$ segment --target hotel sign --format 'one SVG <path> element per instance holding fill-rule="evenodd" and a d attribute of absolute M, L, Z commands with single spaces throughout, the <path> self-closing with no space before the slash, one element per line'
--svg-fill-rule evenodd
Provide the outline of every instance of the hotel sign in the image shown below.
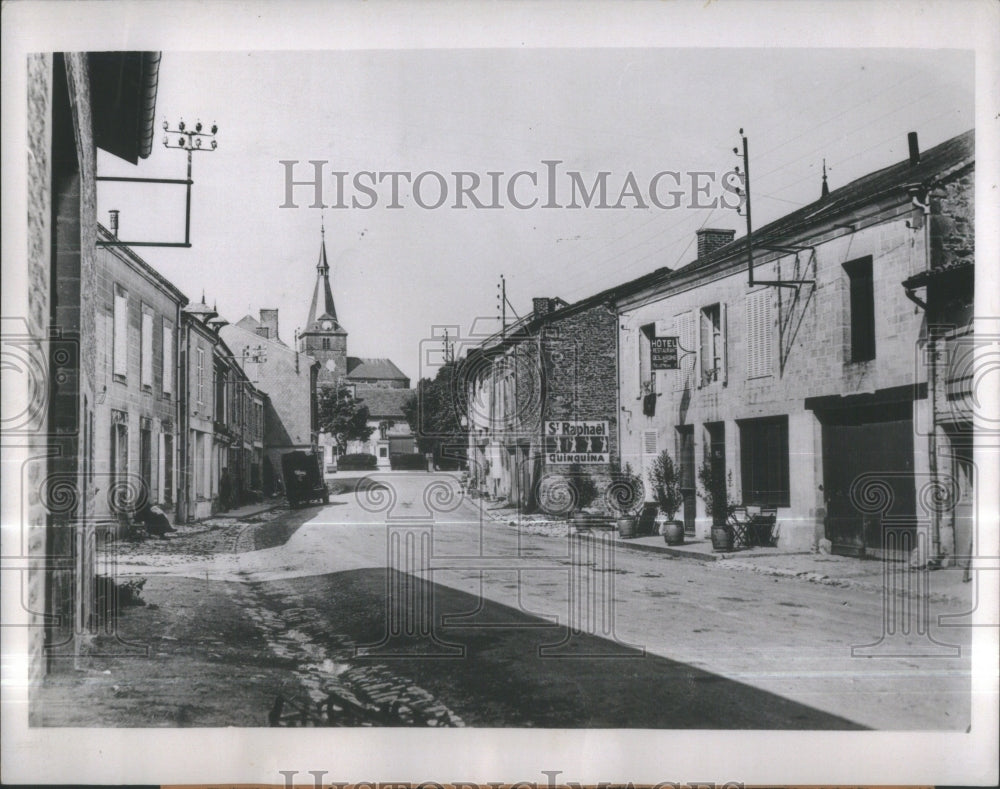
<path fill-rule="evenodd" d="M 609 428 L 609 421 L 589 420 L 587 421 L 546 421 L 545 426 L 545 456 L 547 464 L 606 464 L 610 463 Z"/>
<path fill-rule="evenodd" d="M 655 371 L 658 370 L 673 370 L 678 369 L 678 338 L 675 336 L 665 336 L 651 338 L 651 369 Z"/>

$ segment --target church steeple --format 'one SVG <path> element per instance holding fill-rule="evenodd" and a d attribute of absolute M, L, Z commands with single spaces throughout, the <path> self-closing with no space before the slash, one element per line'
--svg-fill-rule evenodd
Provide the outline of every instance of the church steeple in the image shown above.
<path fill-rule="evenodd" d="M 311 329 L 314 323 L 318 320 L 326 319 L 332 322 L 335 328 L 340 328 L 329 280 L 329 267 L 325 245 L 325 224 L 321 224 L 321 245 L 317 269 L 317 277 L 307 322 L 307 327 Z"/>

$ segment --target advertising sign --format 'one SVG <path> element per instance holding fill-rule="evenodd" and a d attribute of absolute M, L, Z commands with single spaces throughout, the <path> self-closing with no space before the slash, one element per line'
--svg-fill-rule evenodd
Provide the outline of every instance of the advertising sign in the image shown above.
<path fill-rule="evenodd" d="M 651 341 L 651 370 L 673 370 L 678 369 L 678 340 L 677 336 L 665 336 L 663 337 L 654 337 Z"/>
<path fill-rule="evenodd" d="M 586 420 L 584 421 L 546 421 L 545 434 L 546 464 L 606 464 L 610 462 L 609 429 L 609 421 Z"/>

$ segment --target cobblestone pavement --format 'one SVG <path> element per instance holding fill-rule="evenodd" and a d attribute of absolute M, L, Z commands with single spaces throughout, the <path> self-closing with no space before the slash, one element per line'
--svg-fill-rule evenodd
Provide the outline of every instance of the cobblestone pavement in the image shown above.
<path fill-rule="evenodd" d="M 315 625 L 322 619 L 313 608 L 293 606 L 294 590 L 279 581 L 269 584 L 221 582 L 212 583 L 213 599 L 226 598 L 227 618 L 236 618 L 253 628 L 255 639 L 263 641 L 267 651 L 284 669 L 276 677 L 273 666 L 267 675 L 253 675 L 267 680 L 266 688 L 256 688 L 256 710 L 233 710 L 231 720 L 261 726 L 279 694 L 286 706 L 279 720 L 286 725 L 328 725 L 463 726 L 463 720 L 430 693 L 382 665 L 368 661 L 352 664 L 357 648 L 352 639 L 326 629 L 318 639 Z M 73 681 L 65 675 L 48 684 L 46 711 L 38 718 L 42 725 L 124 725 L 219 725 L 200 716 L 198 704 L 180 703 L 180 713 L 165 716 L 161 708 L 183 691 L 183 684 L 165 693 L 149 664 L 130 656 L 110 639 L 101 636 L 91 644 L 89 662 L 80 678 L 96 699 L 84 709 L 71 702 Z M 192 524 L 181 524 L 165 539 L 122 540 L 105 547 L 105 558 L 129 569 L 124 581 L 148 568 L 159 574 L 194 565 L 204 567 L 207 585 L 214 561 L 230 555 L 281 547 L 303 524 L 316 516 L 321 507 L 293 510 L 284 507 L 243 519 L 219 516 Z M 207 620 L 198 635 L 188 633 L 183 639 L 148 631 L 147 624 L 170 614 L 171 601 L 126 610 L 121 623 L 136 643 L 156 642 L 153 656 L 169 660 L 181 653 L 203 649 L 205 660 L 217 660 L 226 647 Z M 120 721 L 93 715 L 101 709 L 101 687 L 106 694 L 107 710 L 122 711 L 113 700 L 140 697 L 151 680 L 157 689 L 149 694 L 160 703 L 133 709 Z M 258 653 L 241 658 L 252 665 Z M 123 681 L 123 676 L 134 672 L 142 675 Z M 260 703 L 261 692 L 267 700 L 267 707 Z M 253 723 L 244 721 L 251 714 Z"/>

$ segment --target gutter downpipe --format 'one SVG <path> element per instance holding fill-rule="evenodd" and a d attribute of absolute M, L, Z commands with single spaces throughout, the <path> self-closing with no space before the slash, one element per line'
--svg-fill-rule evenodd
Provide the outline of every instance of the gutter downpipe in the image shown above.
<path fill-rule="evenodd" d="M 927 319 L 928 365 L 928 395 L 931 414 L 931 424 L 928 433 L 928 470 L 933 484 L 937 485 L 939 481 L 937 429 L 938 374 L 937 365 L 938 348 L 936 327 L 932 324 L 926 310 L 928 305 L 922 303 Z M 911 191 L 912 205 L 923 212 L 923 235 L 925 259 L 925 271 L 930 273 L 932 269 L 932 257 L 930 232 L 931 218 L 931 201 L 930 194 L 931 186 L 926 186 L 921 201 L 921 193 L 917 188 Z M 938 508 L 934 506 L 931 513 L 931 550 L 927 562 L 940 567 L 941 547 L 940 538 L 941 514 Z M 905 295 L 920 306 L 920 301 L 907 289 Z"/>

